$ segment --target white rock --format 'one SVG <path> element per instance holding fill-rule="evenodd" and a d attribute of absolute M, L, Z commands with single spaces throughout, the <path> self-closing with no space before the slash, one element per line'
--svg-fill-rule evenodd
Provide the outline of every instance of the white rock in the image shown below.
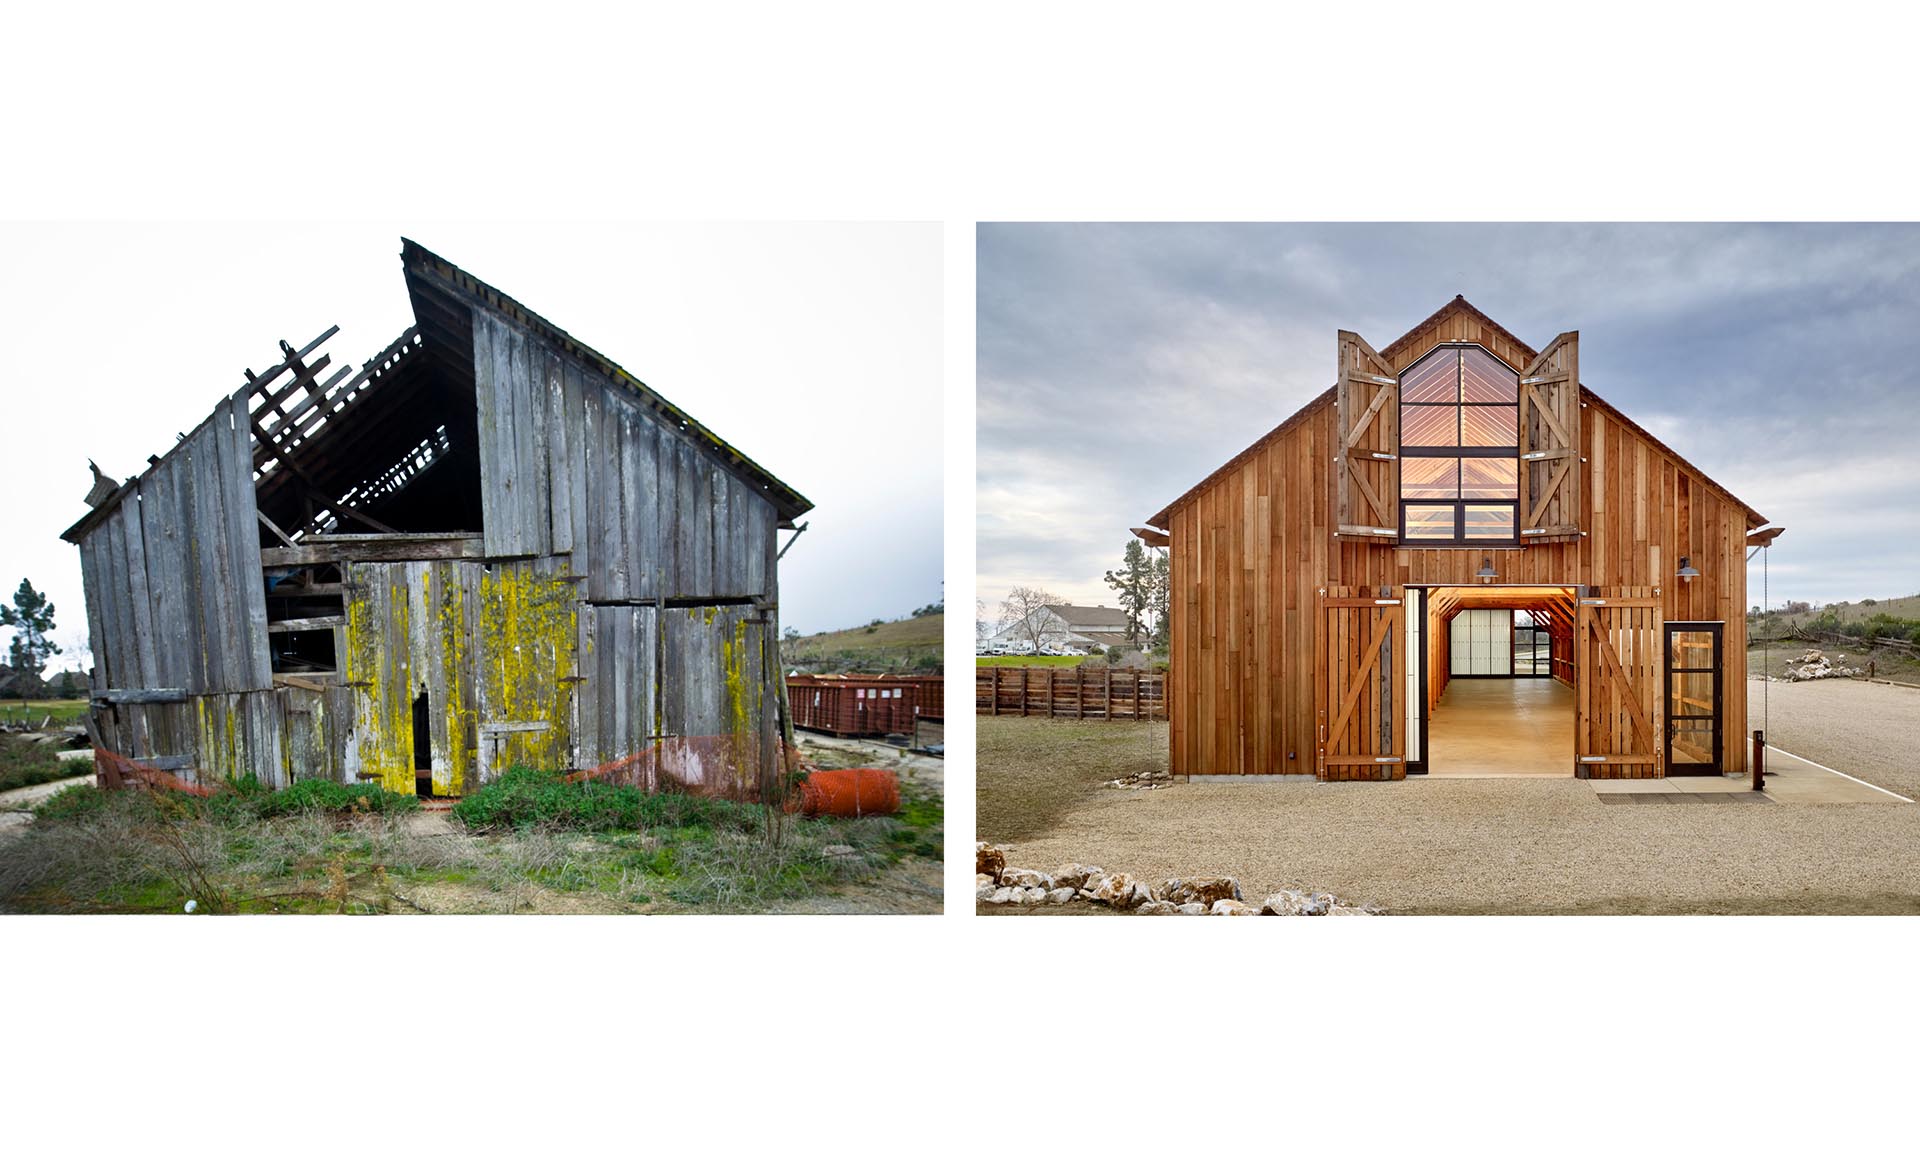
<path fill-rule="evenodd" d="M 976 900 L 981 901 L 990 900 L 999 887 L 993 883 L 992 878 L 983 878 L 976 883 Z"/>
<path fill-rule="evenodd" d="M 1224 915 L 1251 916 L 1261 914 L 1260 910 L 1235 899 L 1223 898 L 1213 902 L 1209 909 L 1209 915 Z"/>
<path fill-rule="evenodd" d="M 1207 905 L 1196 901 L 1178 905 L 1178 910 L 1181 914 L 1190 915 L 1205 915 L 1208 911 Z"/>
<path fill-rule="evenodd" d="M 1150 900 L 1139 905 L 1135 910 L 1135 914 L 1154 915 L 1160 915 L 1177 914 L 1179 910 L 1177 906 L 1164 901 Z"/>
<path fill-rule="evenodd" d="M 1003 871 L 1000 880 L 1003 885 L 1023 887 L 1051 887 L 1052 877 L 1044 873 L 1029 869 L 1008 868 Z"/>
<path fill-rule="evenodd" d="M 1054 904 L 1063 905 L 1071 902 L 1078 895 L 1074 888 L 1056 888 L 1047 893 L 1046 899 Z"/>
<path fill-rule="evenodd" d="M 991 903 L 1002 904 L 1013 902 L 1018 889 L 1007 887 L 998 887 L 989 899 Z"/>
<path fill-rule="evenodd" d="M 1113 873 L 1101 876 L 1091 889 L 1090 899 L 1125 910 L 1151 897 L 1145 885 L 1137 882 L 1129 873 Z"/>

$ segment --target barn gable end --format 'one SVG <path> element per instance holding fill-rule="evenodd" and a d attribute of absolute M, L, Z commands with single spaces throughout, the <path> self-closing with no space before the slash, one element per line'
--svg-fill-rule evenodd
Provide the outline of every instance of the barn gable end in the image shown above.
<path fill-rule="evenodd" d="M 802 496 L 618 366 L 497 290 L 409 240 L 401 254 L 416 324 L 357 372 L 318 351 L 334 328 L 255 377 L 144 475 L 96 493 L 98 504 L 63 536 L 80 547 L 96 669 L 92 714 L 102 745 L 140 770 L 206 783 L 252 773 L 273 787 L 306 778 L 371 779 L 395 790 L 460 795 L 516 763 L 586 770 L 612 762 L 626 779 L 736 795 L 757 795 L 774 768 L 777 610 L 776 531 L 812 507 Z"/>
<path fill-rule="evenodd" d="M 1569 526 L 1549 536 L 1495 544 L 1417 546 L 1392 535 L 1341 533 L 1342 483 L 1355 469 L 1343 458 L 1360 405 L 1343 412 L 1337 387 L 1322 394 L 1149 520 L 1171 538 L 1172 770 L 1188 777 L 1316 775 L 1328 710 L 1316 692 L 1327 678 L 1328 599 L 1400 596 L 1410 586 L 1481 586 L 1483 565 L 1491 565 L 1494 583 L 1604 590 L 1657 589 L 1665 620 L 1724 621 L 1724 651 L 1744 653 L 1746 533 L 1765 519 L 1583 386 L 1579 390 L 1576 473 Z M 1441 344 L 1470 343 L 1487 349 L 1516 372 L 1544 374 L 1539 354 L 1458 298 L 1372 357 L 1399 374 Z M 1738 690 L 1725 692 L 1724 732 L 1742 732 L 1745 698 Z M 1703 575 L 1688 582 L 1674 578 L 1683 556 Z M 1332 638 L 1363 653 L 1365 630 Z M 1594 764 L 1581 770 L 1606 776 L 1613 766 Z M 1388 454 L 1391 448 L 1362 440 L 1360 447 Z M 1341 334 L 1343 372 L 1350 342 Z M 1348 494 L 1346 511 L 1364 506 Z M 1569 748 L 1566 774 L 1576 771 Z"/>

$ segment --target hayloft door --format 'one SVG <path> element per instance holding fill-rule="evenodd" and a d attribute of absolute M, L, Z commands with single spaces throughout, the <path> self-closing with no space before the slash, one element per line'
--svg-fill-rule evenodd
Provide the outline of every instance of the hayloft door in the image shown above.
<path fill-rule="evenodd" d="M 1326 781 L 1403 779 L 1405 775 L 1407 726 L 1404 701 L 1407 653 L 1404 598 L 1397 590 L 1331 587 L 1323 590 L 1321 616 L 1316 633 L 1319 674 L 1316 678 L 1317 744 L 1316 776 Z"/>
<path fill-rule="evenodd" d="M 1393 544 L 1399 537 L 1399 382 L 1386 361 L 1356 334 L 1344 330 L 1338 333 L 1338 362 L 1336 384 L 1336 426 L 1333 489 L 1335 531 L 1339 535 Z"/>
<path fill-rule="evenodd" d="M 1665 775 L 1662 615 L 1660 589 L 1644 588 L 1588 589 L 1579 599 L 1574 644 L 1576 671 L 1576 707 L 1575 730 L 1576 775 L 1581 778 L 1657 778 Z"/>
<path fill-rule="evenodd" d="M 1527 368 L 1519 381 L 1519 481 L 1518 532 L 1522 543 L 1560 539 L 1579 535 L 1582 491 L 1580 423 L 1581 413 L 1577 331 L 1560 334 Z"/>

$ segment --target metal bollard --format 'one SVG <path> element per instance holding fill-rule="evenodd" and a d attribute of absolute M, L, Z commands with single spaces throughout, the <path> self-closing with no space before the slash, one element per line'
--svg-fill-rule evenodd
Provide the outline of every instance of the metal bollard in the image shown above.
<path fill-rule="evenodd" d="M 1764 790 L 1764 763 L 1766 743 L 1764 732 L 1760 730 L 1754 730 L 1752 737 L 1751 770 L 1752 774 L 1752 790 L 1759 791 Z"/>

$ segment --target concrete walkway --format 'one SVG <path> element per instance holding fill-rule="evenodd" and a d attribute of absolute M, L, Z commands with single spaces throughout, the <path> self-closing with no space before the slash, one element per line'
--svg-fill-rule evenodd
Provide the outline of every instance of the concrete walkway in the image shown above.
<path fill-rule="evenodd" d="M 1653 780 L 1592 780 L 1587 783 L 1606 802 L 1611 797 L 1626 797 L 1635 802 L 1683 803 L 1737 799 L 1760 803 L 1763 798 L 1780 804 L 1912 804 L 1908 799 L 1774 747 L 1768 751 L 1768 769 L 1763 792 L 1753 793 L 1749 776 L 1671 777 Z"/>
<path fill-rule="evenodd" d="M 65 788 L 81 785 L 94 786 L 94 776 L 86 775 L 0 792 L 0 838 L 19 833 L 31 822 L 32 816 L 28 809 Z"/>

